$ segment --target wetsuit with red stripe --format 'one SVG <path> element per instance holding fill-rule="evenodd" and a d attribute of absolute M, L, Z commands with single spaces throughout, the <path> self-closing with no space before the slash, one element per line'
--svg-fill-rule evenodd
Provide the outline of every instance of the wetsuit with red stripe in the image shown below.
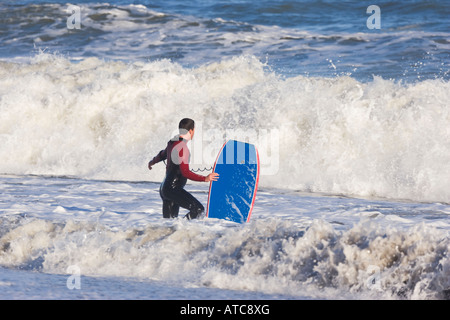
<path fill-rule="evenodd" d="M 184 188 L 188 179 L 195 181 L 205 181 L 206 177 L 191 172 L 189 168 L 189 163 L 190 153 L 187 146 L 187 141 L 180 137 L 169 141 L 166 148 L 158 153 L 148 164 L 152 166 L 160 161 L 167 160 L 166 169 L 166 174 L 160 188 L 160 195 L 163 201 L 163 218 L 174 218 L 178 216 L 180 206 L 190 211 L 186 216 L 189 219 L 194 219 L 200 216 L 204 211 L 203 205 L 194 197 L 188 192 Z"/>

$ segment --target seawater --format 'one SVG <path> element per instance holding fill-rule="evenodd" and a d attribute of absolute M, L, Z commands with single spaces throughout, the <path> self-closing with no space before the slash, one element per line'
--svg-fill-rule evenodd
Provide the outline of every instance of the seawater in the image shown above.
<path fill-rule="evenodd" d="M 286 79 L 266 70 L 264 64 L 252 56 L 241 56 L 191 69 L 170 61 L 138 62 L 107 61 L 94 57 L 74 63 L 64 57 L 41 53 L 27 63 L 1 62 L 0 79 L 1 108 L 0 121 L 0 172 L 17 174 L 72 175 L 87 178 L 137 180 L 147 179 L 146 163 L 175 135 L 179 119 L 186 117 L 196 119 L 198 126 L 196 138 L 192 143 L 193 152 L 192 169 L 211 167 L 221 146 L 227 138 L 250 139 L 258 144 L 262 166 L 260 186 L 340 194 L 426 201 L 450 202 L 450 169 L 449 82 L 439 79 L 403 84 L 377 77 L 366 84 L 350 77 L 324 78 L 299 76 Z M 155 182 L 163 179 L 164 166 L 158 166 L 152 176 Z"/>
<path fill-rule="evenodd" d="M 274 299 L 447 299 L 450 267 L 448 256 L 449 240 L 448 236 L 450 207 L 444 204 L 352 198 L 260 188 L 251 221 L 243 225 L 216 219 L 188 221 L 183 219 L 165 220 L 161 218 L 161 202 L 158 191 L 160 183 L 92 180 L 69 177 L 21 176 L 3 175 L 1 179 L 0 226 L 0 297 L 5 299 Z M 208 187 L 199 183 L 187 187 L 201 202 L 206 203 Z"/>
<path fill-rule="evenodd" d="M 376 76 L 406 82 L 412 82 L 429 79 L 449 80 L 449 27 L 447 18 L 450 11 L 448 1 L 411 1 L 407 2 L 379 1 L 375 4 L 380 8 L 380 29 L 369 29 L 367 25 L 369 4 L 353 1 L 266 1 L 191 1 L 187 2 L 158 1 L 116 1 L 112 3 L 99 3 L 91 1 L 77 1 L 78 12 L 75 18 L 80 27 L 76 29 L 68 29 L 68 21 L 72 14 L 66 1 L 4 1 L 0 4 L 2 28 L 0 58 L 30 57 L 40 50 L 57 52 L 73 59 L 82 59 L 95 56 L 102 59 L 132 61 L 151 61 L 167 59 L 190 68 L 243 55 L 252 55 L 280 74 L 287 76 L 305 75 L 309 76 L 332 77 L 347 75 L 364 82 L 370 81 Z"/>
<path fill-rule="evenodd" d="M 242 299 L 362 299 L 449 299 L 450 116 L 449 111 L 449 2 L 425 1 L 363 3 L 354 1 L 215 1 L 119 1 L 112 3 L 81 1 L 73 4 L 80 15 L 75 17 L 65 1 L 3 1 L 0 5 L 0 189 L 0 286 L 3 299 L 136 299 Z M 251 222 L 243 226 L 210 219 L 196 221 L 162 220 L 158 189 L 165 172 L 162 163 L 149 173 L 146 164 L 176 132 L 177 121 L 186 116 L 197 120 L 196 138 L 191 144 L 193 169 L 209 168 L 227 137 L 254 141 L 260 153 L 261 167 L 260 185 Z M 371 3 L 380 7 L 381 29 L 369 29 L 367 8 Z M 206 205 L 208 186 L 194 183 L 186 187 Z M 72 290 L 66 285 L 72 270 L 80 270 L 81 288 Z M 68 18 L 79 19 L 80 28 L 68 28 Z"/>

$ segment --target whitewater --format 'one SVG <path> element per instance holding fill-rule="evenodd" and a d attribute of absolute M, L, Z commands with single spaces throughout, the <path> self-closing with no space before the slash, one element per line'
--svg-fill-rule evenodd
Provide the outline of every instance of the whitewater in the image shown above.
<path fill-rule="evenodd" d="M 262 165 L 261 186 L 328 193 L 450 203 L 450 116 L 448 104 L 449 81 L 429 80 L 407 85 L 380 78 L 366 84 L 348 77 L 331 78 L 295 77 L 286 79 L 266 70 L 266 66 L 253 56 L 242 56 L 192 69 L 186 68 L 167 60 L 128 63 L 91 58 L 75 63 L 64 57 L 42 53 L 27 63 L 0 62 L 0 92 L 2 112 L 0 116 L 0 170 L 5 173 L 21 174 L 70 175 L 86 178 L 140 180 L 148 177 L 146 163 L 176 132 L 178 119 L 189 117 L 198 121 L 197 139 L 193 143 L 192 169 L 211 167 L 221 146 L 227 138 L 250 139 L 257 141 Z M 156 182 L 163 178 L 164 168 L 159 166 L 151 178 Z"/>
<path fill-rule="evenodd" d="M 314 298 L 448 299 L 450 265 L 448 257 L 450 200 L 448 172 L 450 163 L 448 98 L 449 82 L 431 80 L 406 85 L 378 78 L 368 84 L 346 77 L 332 79 L 297 77 L 285 79 L 276 75 L 255 57 L 245 56 L 190 69 L 169 61 L 125 63 L 94 58 L 76 62 L 57 55 L 41 53 L 27 63 L 1 62 L 1 168 L 2 174 L 0 248 L 2 298 L 102 298 L 185 299 L 192 298 L 281 299 Z M 197 138 L 202 147 L 190 146 L 198 153 L 192 157 L 191 169 L 211 166 L 224 139 L 234 136 L 258 140 L 262 167 L 260 184 L 251 223 L 243 225 L 213 219 L 164 221 L 161 217 L 161 202 L 158 191 L 164 172 L 163 164 L 149 172 L 145 165 L 173 134 L 177 119 L 186 116 L 200 120 Z M 206 204 L 208 186 L 192 182 L 187 188 Z M 67 282 L 74 269 L 79 271 L 81 289 L 69 290 Z M 21 289 L 23 273 L 32 285 L 27 294 Z M 42 287 L 48 289 L 48 294 L 41 295 Z M 114 286 L 130 288 L 117 291 Z"/>
<path fill-rule="evenodd" d="M 448 299 L 449 260 L 448 256 L 449 205 L 351 198 L 266 189 L 260 189 L 251 222 L 245 225 L 207 218 L 194 221 L 160 219 L 159 183 L 87 180 L 64 177 L 22 176 L 2 176 L 2 213 L 0 235 L 1 257 L 1 299 L 42 299 L 337 299 Z M 200 201 L 206 202 L 207 189 L 200 184 L 189 188 Z M 71 282 L 74 275 L 79 275 L 79 286 Z"/>
<path fill-rule="evenodd" d="M 448 9 L 447 2 L 412 0 L 408 6 L 398 2 L 380 1 L 382 23 L 380 31 L 366 28 L 367 6 L 359 2 L 309 1 L 193 1 L 186 3 L 169 0 L 118 1 L 112 4 L 81 1 L 73 8 L 63 1 L 20 0 L 0 2 L 0 260 L 0 299 L 128 299 L 183 300 L 413 299 L 450 300 L 450 137 Z M 250 223 L 242 224 L 205 218 L 193 221 L 163 219 L 159 187 L 166 171 L 162 162 L 149 171 L 146 165 L 176 133 L 179 120 L 186 117 L 196 120 L 196 133 L 189 145 L 191 152 L 190 168 L 201 174 L 208 174 L 223 143 L 231 138 L 251 143 L 258 148 L 261 165 L 259 185 Z M 209 184 L 189 182 L 186 188 L 206 207 Z M 68 29 L 67 18 L 79 8 L 79 29 Z"/>

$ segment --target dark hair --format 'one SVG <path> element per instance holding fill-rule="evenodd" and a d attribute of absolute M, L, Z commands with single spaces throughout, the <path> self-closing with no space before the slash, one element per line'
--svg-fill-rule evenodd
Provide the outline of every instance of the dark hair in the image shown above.
<path fill-rule="evenodd" d="M 181 134 L 184 134 L 189 131 L 194 129 L 195 125 L 195 124 L 194 120 L 187 118 L 185 118 L 181 120 L 179 124 L 179 129 Z"/>

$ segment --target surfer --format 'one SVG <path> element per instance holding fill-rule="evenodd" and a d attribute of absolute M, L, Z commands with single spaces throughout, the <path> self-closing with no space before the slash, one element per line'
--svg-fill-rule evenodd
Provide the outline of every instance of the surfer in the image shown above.
<path fill-rule="evenodd" d="M 193 119 L 183 118 L 179 124 L 179 135 L 177 135 L 168 142 L 166 149 L 160 151 L 148 164 L 149 171 L 156 164 L 167 159 L 166 170 L 166 174 L 160 188 L 160 195 L 163 201 L 163 218 L 174 218 L 178 217 L 180 207 L 190 210 L 185 217 L 189 219 L 199 218 L 204 211 L 203 205 L 194 197 L 188 192 L 184 188 L 188 179 L 195 181 L 209 182 L 218 180 L 219 175 L 216 173 L 212 173 L 206 176 L 198 175 L 189 170 L 189 165 L 190 153 L 186 143 L 193 139 L 195 131 L 195 123 Z"/>

